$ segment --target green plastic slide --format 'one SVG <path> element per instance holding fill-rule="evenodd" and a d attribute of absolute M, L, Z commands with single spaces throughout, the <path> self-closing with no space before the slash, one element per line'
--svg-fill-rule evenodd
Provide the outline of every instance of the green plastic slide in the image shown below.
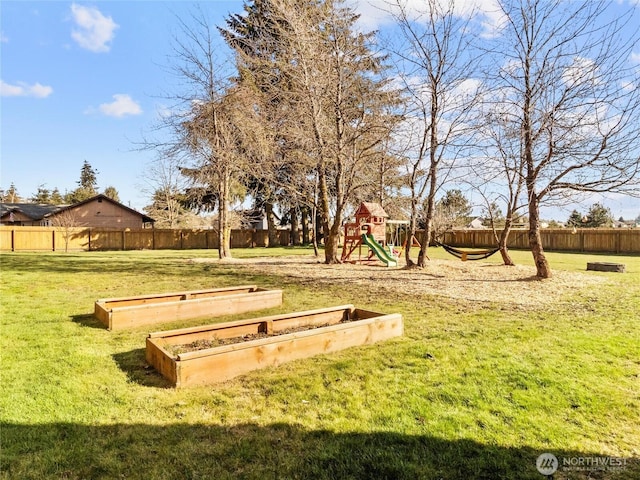
<path fill-rule="evenodd" d="M 372 234 L 362 234 L 362 242 L 370 248 L 380 260 L 384 263 L 389 267 L 393 267 L 397 266 L 397 260 L 393 257 L 387 253 L 383 246 L 375 240 Z"/>

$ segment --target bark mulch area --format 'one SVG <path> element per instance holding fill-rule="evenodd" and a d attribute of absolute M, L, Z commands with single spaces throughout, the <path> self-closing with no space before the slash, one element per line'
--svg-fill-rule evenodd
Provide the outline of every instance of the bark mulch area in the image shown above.
<path fill-rule="evenodd" d="M 278 276 L 297 283 L 336 286 L 363 285 L 379 293 L 392 295 L 439 296 L 466 302 L 480 302 L 503 303 L 526 307 L 545 305 L 559 301 L 566 295 L 607 280 L 587 273 L 553 270 L 553 278 L 541 280 L 535 276 L 535 266 L 509 266 L 481 261 L 465 262 L 453 260 L 430 260 L 423 269 L 407 269 L 403 267 L 388 268 L 380 264 L 347 264 L 327 265 L 313 256 L 292 256 L 288 257 L 264 257 L 249 259 L 192 259 L 191 262 L 214 263 L 234 265 L 255 273 Z"/>

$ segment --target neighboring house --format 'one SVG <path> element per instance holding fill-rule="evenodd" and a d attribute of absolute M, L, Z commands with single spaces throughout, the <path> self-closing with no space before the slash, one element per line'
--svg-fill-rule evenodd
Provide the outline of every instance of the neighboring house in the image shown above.
<path fill-rule="evenodd" d="M 480 229 L 485 228 L 484 224 L 482 219 L 478 217 L 478 218 L 473 219 L 467 226 L 467 228 L 476 229 Z"/>
<path fill-rule="evenodd" d="M 42 220 L 61 208 L 61 206 L 43 204 L 21 203 L 10 203 L 0 202 L 0 225 L 35 226 L 45 225 L 46 220 Z"/>
<path fill-rule="evenodd" d="M 37 226 L 66 226 L 112 228 L 122 229 L 126 228 L 137 229 L 153 226 L 154 219 L 132 209 L 102 194 L 100 194 L 84 201 L 70 205 L 52 205 L 25 203 L 0 203 L 0 225 Z"/>
<path fill-rule="evenodd" d="M 638 227 L 639 225 L 635 223 L 637 222 L 634 220 L 621 220 L 623 221 L 618 220 L 613 222 L 613 228 L 631 228 Z"/>
<path fill-rule="evenodd" d="M 262 209 L 253 209 L 251 210 L 245 210 L 241 212 L 241 216 L 243 221 L 243 227 L 258 230 L 268 230 L 268 222 L 265 214 Z"/>

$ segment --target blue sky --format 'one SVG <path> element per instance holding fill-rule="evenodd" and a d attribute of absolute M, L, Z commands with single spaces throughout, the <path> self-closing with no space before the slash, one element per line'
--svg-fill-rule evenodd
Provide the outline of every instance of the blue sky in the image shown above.
<path fill-rule="evenodd" d="M 142 191 L 144 167 L 153 157 L 152 153 L 138 151 L 137 144 L 154 125 L 171 77 L 167 72 L 168 56 L 171 51 L 171 39 L 177 28 L 176 16 L 187 17 L 193 6 L 186 2 L 113 1 L 92 3 L 3 1 L 1 5 L 1 75 L 2 86 L 1 109 L 1 186 L 6 190 L 13 181 L 22 197 L 27 197 L 36 192 L 39 184 L 51 189 L 58 187 L 62 193 L 75 189 L 83 162 L 88 161 L 98 172 L 98 185 L 101 190 L 108 186 L 115 186 L 123 202 L 139 209 L 149 202 Z M 242 1 L 207 2 L 207 12 L 221 21 L 230 12 L 241 11 Z"/>
<path fill-rule="evenodd" d="M 171 89 L 172 77 L 167 71 L 173 35 L 180 31 L 176 17 L 187 19 L 193 10 L 192 2 L 120 1 L 69 2 L 65 1 L 4 1 L 0 3 L 1 94 L 0 101 L 0 186 L 6 190 L 13 182 L 24 199 L 33 195 L 41 184 L 49 189 L 58 188 L 62 193 L 75 189 L 85 159 L 98 171 L 98 185 L 101 190 L 111 185 L 119 191 L 121 202 L 140 210 L 150 201 L 144 191 L 144 168 L 153 158 L 153 153 L 139 151 L 135 145 L 156 125 L 158 115 L 167 104 L 163 94 Z M 242 12 L 243 1 L 202 1 L 203 9 L 214 22 L 220 25 L 229 14 Z M 614 196 L 606 200 L 615 217 L 635 218 L 640 212 L 640 200 Z M 385 17 L 375 5 L 364 2 L 359 8 L 367 28 L 386 28 Z M 548 216 L 564 220 L 570 211 L 548 212 Z M 484 21 L 490 29 L 491 15 Z"/>

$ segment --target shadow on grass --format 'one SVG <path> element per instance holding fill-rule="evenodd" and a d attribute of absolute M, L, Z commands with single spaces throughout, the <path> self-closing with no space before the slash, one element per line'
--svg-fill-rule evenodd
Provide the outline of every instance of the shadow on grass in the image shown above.
<path fill-rule="evenodd" d="M 121 370 L 125 372 L 129 381 L 140 385 L 149 387 L 170 388 L 171 384 L 160 374 L 145 361 L 145 348 L 141 348 L 123 352 L 117 353 L 113 355 L 113 359 Z"/>
<path fill-rule="evenodd" d="M 72 322 L 76 323 L 84 327 L 106 330 L 106 326 L 100 321 L 91 313 L 85 314 L 79 314 L 70 316 Z"/>
<path fill-rule="evenodd" d="M 189 262 L 189 257 L 164 256 L 160 255 L 135 257 L 135 252 L 125 252 L 126 254 L 107 257 L 95 255 L 91 252 L 77 254 L 47 253 L 35 253 L 5 254 L 1 256 L 3 270 L 19 272 L 40 272 L 44 274 L 61 273 L 95 273 L 99 274 L 110 273 L 124 274 L 129 273 L 134 274 L 138 273 L 177 276 L 191 276 L 195 273 L 207 273 L 213 269 L 209 264 Z M 216 276 L 238 276 L 239 274 L 233 270 L 234 263 L 220 264 L 220 268 L 215 269 Z"/>
<path fill-rule="evenodd" d="M 33 479 L 54 478 L 77 479 L 81 478 L 102 479 L 120 478 L 139 479 L 270 479 L 508 479 L 537 480 L 545 478 L 536 468 L 536 458 L 547 451 L 528 447 L 506 447 L 482 444 L 465 439 L 447 440 L 427 435 L 405 435 L 392 432 L 340 433 L 324 430 L 310 430 L 292 424 L 241 424 L 229 426 L 175 423 L 162 425 L 130 424 L 121 423 L 103 426 L 57 423 L 34 425 L 2 423 L 3 445 L 1 467 L 7 478 Z M 637 459 L 616 459 L 620 464 L 614 470 L 566 470 L 575 459 L 608 458 L 596 452 L 550 450 L 558 459 L 560 467 L 553 478 L 557 479 L 624 479 L 639 478 L 640 464 Z"/>

